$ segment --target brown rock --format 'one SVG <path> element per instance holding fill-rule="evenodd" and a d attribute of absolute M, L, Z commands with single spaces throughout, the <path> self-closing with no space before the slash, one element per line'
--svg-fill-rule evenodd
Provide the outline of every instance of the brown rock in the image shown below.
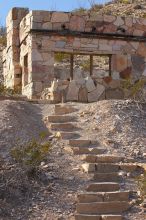
<path fill-rule="evenodd" d="M 78 101 L 80 102 L 87 103 L 88 101 L 88 93 L 86 88 L 84 87 L 85 88 L 80 88 L 79 91 L 79 96 Z"/>
<path fill-rule="evenodd" d="M 85 22 L 84 18 L 79 16 L 73 15 L 70 20 L 70 28 L 69 26 L 70 30 L 75 31 L 84 31 L 85 27 Z"/>

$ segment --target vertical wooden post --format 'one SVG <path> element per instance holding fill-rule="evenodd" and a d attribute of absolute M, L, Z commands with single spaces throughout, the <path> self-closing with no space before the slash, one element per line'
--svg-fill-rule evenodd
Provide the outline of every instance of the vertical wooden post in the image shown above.
<path fill-rule="evenodd" d="M 90 76 L 92 76 L 93 72 L 93 55 L 90 55 Z"/>
<path fill-rule="evenodd" d="M 112 74 L 112 62 L 111 64 L 112 60 L 112 55 L 109 55 L 109 75 L 111 78 Z"/>
<path fill-rule="evenodd" d="M 72 53 L 70 56 L 70 78 L 73 79 L 73 73 L 74 59 L 74 55 Z"/>

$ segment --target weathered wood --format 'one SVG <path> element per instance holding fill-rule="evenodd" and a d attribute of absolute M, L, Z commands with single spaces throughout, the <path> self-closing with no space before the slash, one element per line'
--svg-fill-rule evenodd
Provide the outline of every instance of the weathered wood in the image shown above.
<path fill-rule="evenodd" d="M 90 76 L 92 76 L 93 72 L 93 55 L 90 55 Z"/>
<path fill-rule="evenodd" d="M 72 54 L 70 54 L 70 78 L 73 79 L 73 71 L 74 59 L 74 55 Z"/>
<path fill-rule="evenodd" d="M 111 66 L 112 62 L 112 55 L 109 55 L 109 76 L 113 75 L 112 74 L 112 64 Z"/>
<path fill-rule="evenodd" d="M 144 36 L 138 36 L 122 34 L 112 33 L 106 33 L 88 32 L 73 31 L 67 30 L 54 30 L 36 29 L 32 29 L 31 28 L 30 33 L 41 34 L 52 36 L 72 36 L 82 38 L 97 38 L 101 39 L 122 40 L 131 41 L 146 42 L 146 37 Z"/>

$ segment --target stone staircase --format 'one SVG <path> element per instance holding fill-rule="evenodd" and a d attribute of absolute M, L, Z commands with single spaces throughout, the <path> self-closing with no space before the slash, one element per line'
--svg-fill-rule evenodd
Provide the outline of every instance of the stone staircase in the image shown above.
<path fill-rule="evenodd" d="M 77 197 L 77 205 L 76 209 L 75 220 L 122 220 L 123 213 L 127 211 L 130 207 L 130 195 L 129 191 L 122 191 L 120 182 L 121 183 L 123 176 L 119 174 L 136 171 L 138 167 L 136 164 L 131 163 L 131 161 L 123 157 L 115 155 L 109 155 L 107 150 L 99 145 L 98 141 L 88 140 L 82 138 L 78 138 L 81 136 L 77 132 L 78 129 L 77 124 L 77 120 L 74 113 L 78 110 L 72 105 L 68 104 L 64 104 L 60 105 L 55 105 L 55 114 L 47 117 L 48 127 L 54 132 L 60 132 L 60 137 L 64 140 L 68 140 L 70 148 L 74 155 L 80 155 L 81 160 L 83 160 L 82 170 L 92 176 L 92 180 L 91 182 L 83 192 L 80 192 Z"/>

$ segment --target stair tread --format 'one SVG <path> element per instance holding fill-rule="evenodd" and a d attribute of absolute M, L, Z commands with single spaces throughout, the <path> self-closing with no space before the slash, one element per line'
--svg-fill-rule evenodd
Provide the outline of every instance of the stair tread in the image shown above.
<path fill-rule="evenodd" d="M 129 203 L 126 201 L 111 201 L 107 202 L 100 202 L 84 203 L 77 203 L 77 212 L 81 214 L 99 214 L 103 215 L 108 214 L 121 214 L 129 209 L 130 207 Z"/>
<path fill-rule="evenodd" d="M 75 214 L 75 220 L 122 220 L 122 215 L 96 215 L 92 214 L 94 215 L 90 214 Z"/>

